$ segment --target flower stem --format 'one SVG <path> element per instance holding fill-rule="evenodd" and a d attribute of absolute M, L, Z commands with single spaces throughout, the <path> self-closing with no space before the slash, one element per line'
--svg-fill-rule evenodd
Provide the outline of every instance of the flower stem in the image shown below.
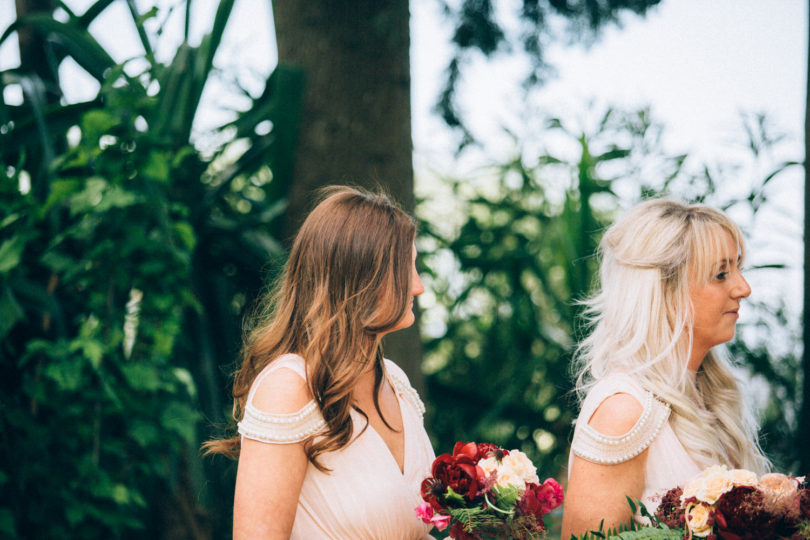
<path fill-rule="evenodd" d="M 491 502 L 488 497 L 488 494 L 485 494 L 484 497 L 487 504 L 490 507 L 498 512 L 505 514 L 512 515 L 514 514 L 514 510 L 504 510 L 498 507 Z"/>

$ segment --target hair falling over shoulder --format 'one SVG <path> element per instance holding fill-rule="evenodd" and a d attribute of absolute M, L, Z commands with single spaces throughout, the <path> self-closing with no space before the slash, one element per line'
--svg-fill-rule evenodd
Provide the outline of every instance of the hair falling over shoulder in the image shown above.
<path fill-rule="evenodd" d="M 241 420 L 252 383 L 260 372 L 275 359 L 286 353 L 295 353 L 305 358 L 308 386 L 327 424 L 322 436 L 305 444 L 308 459 L 319 469 L 325 470 L 316 458 L 321 454 L 342 448 L 350 442 L 352 434 L 352 392 L 358 377 L 374 368 L 377 391 L 385 374 L 380 340 L 405 314 L 410 302 L 410 268 L 416 228 L 413 219 L 385 195 L 336 185 L 323 190 L 321 202 L 311 211 L 298 232 L 283 270 L 275 285 L 260 303 L 246 333 L 241 354 L 241 368 L 235 373 L 232 393 L 234 398 L 233 417 L 237 422 Z M 236 458 L 241 440 L 237 437 L 209 441 L 203 445 L 206 453 L 219 453 Z"/>
<path fill-rule="evenodd" d="M 596 382 L 617 371 L 632 374 L 645 388 L 670 405 L 672 426 L 683 445 L 698 464 L 723 463 L 762 472 L 770 466 L 757 443 L 757 427 L 729 361 L 715 349 L 710 350 L 697 373 L 692 376 L 687 368 L 692 345 L 692 313 L 689 288 L 691 283 L 708 283 L 725 234 L 729 234 L 738 247 L 740 262 L 744 257 L 744 242 L 740 229 L 722 212 L 704 205 L 687 205 L 664 199 L 655 199 L 638 204 L 605 232 L 599 245 L 600 266 L 598 291 L 583 304 L 589 332 L 575 353 L 576 389 L 581 399 Z"/>

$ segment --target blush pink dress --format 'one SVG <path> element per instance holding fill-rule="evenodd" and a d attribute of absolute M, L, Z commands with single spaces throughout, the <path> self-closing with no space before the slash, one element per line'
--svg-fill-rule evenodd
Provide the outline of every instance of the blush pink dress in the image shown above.
<path fill-rule="evenodd" d="M 417 518 L 414 510 L 422 501 L 419 492 L 421 481 L 428 476 L 435 456 L 423 424 L 424 407 L 417 393 L 410 385 L 406 375 L 395 363 L 385 359 L 386 376 L 398 399 L 404 431 L 404 473 L 400 468 L 384 441 L 370 424 L 360 433 L 367 421 L 358 413 L 352 410 L 353 441 L 341 450 L 321 454 L 318 460 L 332 472 L 323 473 L 309 463 L 298 502 L 291 538 L 297 540 L 325 539 L 330 540 L 419 540 L 432 538 L 428 533 L 429 527 Z M 268 414 L 257 409 L 252 403 L 253 393 L 263 378 L 280 368 L 290 369 L 306 380 L 305 361 L 298 355 L 287 354 L 275 360 L 263 370 L 254 382 L 246 405 L 244 418 L 239 424 L 239 432 L 244 437 L 272 444 L 290 444 L 315 436 L 323 429 L 325 423 L 314 400 L 294 414 Z"/>
<path fill-rule="evenodd" d="M 655 512 L 664 494 L 670 489 L 683 484 L 699 474 L 701 468 L 690 456 L 674 432 L 669 422 L 670 408 L 626 374 L 614 374 L 599 381 L 590 391 L 583 402 L 576 424 L 569 459 L 569 472 L 574 455 L 591 462 L 601 464 L 616 464 L 629 460 L 649 448 L 645 471 L 645 482 L 641 499 L 651 514 Z M 614 437 L 603 435 L 587 423 L 601 403 L 609 397 L 618 393 L 630 394 L 642 405 L 643 411 L 635 425 L 625 434 Z"/>

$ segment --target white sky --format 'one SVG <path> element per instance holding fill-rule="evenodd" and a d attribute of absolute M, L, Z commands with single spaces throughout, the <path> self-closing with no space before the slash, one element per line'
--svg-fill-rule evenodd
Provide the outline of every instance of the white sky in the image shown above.
<path fill-rule="evenodd" d="M 610 27 L 588 52 L 581 47 L 555 47 L 547 56 L 559 73 L 537 95 L 538 105 L 553 114 L 578 116 L 589 101 L 634 109 L 650 104 L 654 116 L 666 124 L 673 147 L 695 150 L 725 142 L 731 133 L 739 130 L 739 111 L 766 112 L 775 124 L 798 140 L 802 134 L 808 24 L 807 3 L 802 0 L 665 0 L 645 17 L 627 16 L 622 29 Z M 421 151 L 433 156 L 436 132 L 441 130 L 440 121 L 428 114 L 439 88 L 441 71 L 447 58 L 446 45 L 451 30 L 442 23 L 435 1 L 419 0 L 413 2 L 414 137 L 419 159 Z M 466 82 L 463 103 L 467 112 L 473 115 L 476 135 L 494 137 L 501 121 L 509 123 L 522 96 L 515 88 L 519 64 L 511 61 L 496 67 L 475 62 Z"/>

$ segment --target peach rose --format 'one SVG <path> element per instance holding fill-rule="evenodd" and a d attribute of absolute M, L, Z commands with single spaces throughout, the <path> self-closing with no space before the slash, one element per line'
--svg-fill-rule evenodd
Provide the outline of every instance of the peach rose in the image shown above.
<path fill-rule="evenodd" d="M 694 535 L 700 537 L 707 537 L 712 531 L 714 522 L 712 509 L 709 505 L 702 503 L 693 503 L 688 505 L 685 514 L 685 520 L 688 530 Z"/>
<path fill-rule="evenodd" d="M 790 509 L 793 505 L 789 503 L 794 499 L 798 491 L 798 480 L 780 473 L 770 473 L 762 476 L 759 481 L 759 487 L 763 494 L 766 507 L 773 509 Z"/>

